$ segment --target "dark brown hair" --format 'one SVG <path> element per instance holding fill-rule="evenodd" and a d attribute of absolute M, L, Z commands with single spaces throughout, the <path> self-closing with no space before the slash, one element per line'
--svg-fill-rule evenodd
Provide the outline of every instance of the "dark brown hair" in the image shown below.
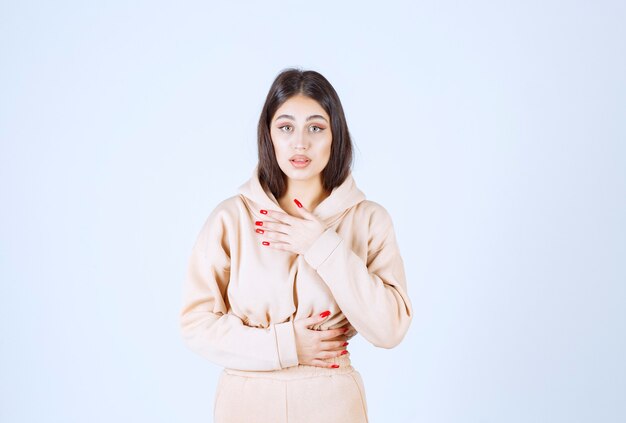
<path fill-rule="evenodd" d="M 332 141 L 329 161 L 321 174 L 323 188 L 329 192 L 343 183 L 350 171 L 353 160 L 353 148 L 344 113 L 340 100 L 335 90 L 328 80 L 318 72 L 310 70 L 306 71 L 294 68 L 289 68 L 282 71 L 275 79 L 267 95 L 260 117 L 258 125 L 258 176 L 261 183 L 265 188 L 270 190 L 277 200 L 285 193 L 287 184 L 285 175 L 280 168 L 277 162 L 270 133 L 270 122 L 276 111 L 283 103 L 293 96 L 301 94 L 317 101 L 330 117 L 330 123 L 332 134 Z"/>

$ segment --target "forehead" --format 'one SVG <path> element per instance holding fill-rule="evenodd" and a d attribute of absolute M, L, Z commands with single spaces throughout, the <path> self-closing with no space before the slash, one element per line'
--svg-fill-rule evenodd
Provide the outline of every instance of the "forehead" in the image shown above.
<path fill-rule="evenodd" d="M 330 118 L 324 109 L 315 99 L 302 95 L 297 95 L 291 97 L 282 104 L 276 111 L 273 118 L 274 119 L 284 114 L 293 116 L 297 120 L 303 120 L 312 115 L 320 115 L 328 119 Z"/>

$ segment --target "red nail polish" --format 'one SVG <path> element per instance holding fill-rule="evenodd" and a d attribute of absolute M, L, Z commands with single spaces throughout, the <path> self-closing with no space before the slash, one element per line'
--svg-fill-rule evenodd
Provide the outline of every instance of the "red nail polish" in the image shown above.
<path fill-rule="evenodd" d="M 348 352 L 349 351 L 345 350 L 341 352 L 341 355 L 344 355 L 348 353 Z"/>
<path fill-rule="evenodd" d="M 263 224 L 263 222 L 261 221 L 257 221 L 254 223 L 258 226 L 262 226 Z"/>
<path fill-rule="evenodd" d="M 267 210 L 262 209 L 262 210 L 259 211 L 263 214 L 267 214 L 268 213 Z"/>
<path fill-rule="evenodd" d="M 303 207 L 301 203 L 296 199 L 294 199 L 295 204 L 300 208 L 302 208 Z"/>
<path fill-rule="evenodd" d="M 322 312 L 320 315 L 320 317 L 324 318 L 330 315 L 330 311 L 327 310 L 327 311 Z"/>
<path fill-rule="evenodd" d="M 256 230 L 257 233 L 263 234 L 264 232 L 262 229 L 258 228 Z"/>
<path fill-rule="evenodd" d="M 263 241 L 262 244 L 267 246 L 267 245 L 271 244 L 269 242 L 265 241 Z"/>
<path fill-rule="evenodd" d="M 350 343 L 346 342 L 341 346 L 346 346 Z"/>
<path fill-rule="evenodd" d="M 338 368 L 340 366 L 336 364 L 334 364 L 330 367 L 334 368 Z"/>

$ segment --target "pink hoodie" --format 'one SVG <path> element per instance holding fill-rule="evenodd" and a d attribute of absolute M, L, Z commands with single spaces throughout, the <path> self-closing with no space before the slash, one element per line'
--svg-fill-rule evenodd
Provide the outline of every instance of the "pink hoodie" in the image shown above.
<path fill-rule="evenodd" d="M 220 202 L 207 218 L 193 246 L 184 288 L 180 322 L 183 339 L 190 349 L 213 363 L 232 369 L 258 371 L 272 371 L 298 365 L 293 321 L 329 310 L 331 315 L 313 330 L 341 327 L 349 323 L 368 341 L 377 347 L 392 348 L 402 341 L 412 320 L 412 307 L 408 295 L 403 261 L 398 246 L 391 217 L 383 206 L 367 199 L 357 187 L 352 174 L 311 212 L 325 222 L 327 228 L 303 256 L 261 245 L 262 236 L 255 232 L 257 220 L 269 220 L 268 216 L 260 213 L 261 209 L 284 211 L 272 193 L 261 188 L 256 166 L 251 178 L 238 188 L 238 194 Z"/>

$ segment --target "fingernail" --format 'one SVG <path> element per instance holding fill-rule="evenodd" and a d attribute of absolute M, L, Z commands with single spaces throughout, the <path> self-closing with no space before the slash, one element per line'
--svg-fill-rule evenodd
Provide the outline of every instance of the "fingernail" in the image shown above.
<path fill-rule="evenodd" d="M 267 214 L 268 213 L 267 210 L 262 209 L 259 211 L 263 214 Z"/>
<path fill-rule="evenodd" d="M 258 228 L 256 230 L 257 233 L 263 234 L 264 232 L 262 229 Z"/>
<path fill-rule="evenodd" d="M 327 310 L 327 311 L 322 312 L 320 315 L 320 317 L 324 318 L 330 315 L 330 311 Z"/>
<path fill-rule="evenodd" d="M 350 329 L 346 327 L 342 329 L 344 330 L 343 331 L 344 333 L 348 331 Z"/>
<path fill-rule="evenodd" d="M 334 364 L 330 367 L 334 368 L 338 368 L 340 366 L 338 364 Z"/>
<path fill-rule="evenodd" d="M 262 226 L 263 224 L 263 222 L 261 221 L 257 221 L 254 223 L 258 226 Z"/>
<path fill-rule="evenodd" d="M 296 199 L 294 199 L 295 204 L 300 208 L 302 208 L 303 207 L 301 203 Z"/>
<path fill-rule="evenodd" d="M 271 244 L 267 241 L 263 241 L 262 244 L 266 246 L 270 245 Z"/>
<path fill-rule="evenodd" d="M 349 351 L 345 350 L 341 352 L 341 355 L 344 355 L 348 353 L 348 352 Z"/>
<path fill-rule="evenodd" d="M 348 345 L 350 343 L 346 342 L 341 346 L 345 346 L 344 347 Z"/>

